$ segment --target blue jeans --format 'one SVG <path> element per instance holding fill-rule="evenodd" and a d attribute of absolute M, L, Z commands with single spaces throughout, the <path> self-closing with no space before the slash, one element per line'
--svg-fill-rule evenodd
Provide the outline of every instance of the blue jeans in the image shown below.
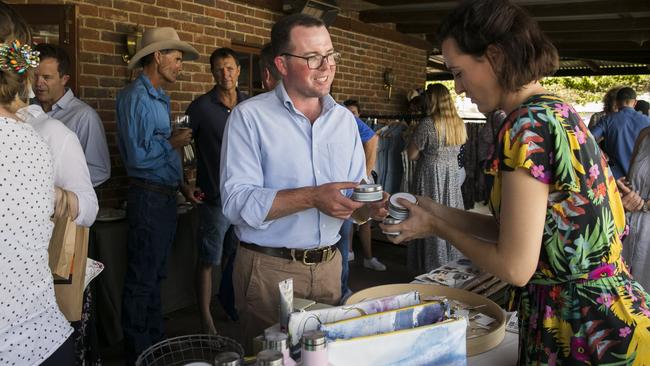
<path fill-rule="evenodd" d="M 123 290 L 122 313 L 122 321 L 128 364 L 133 364 L 139 354 L 164 338 L 162 311 L 160 295 L 160 281 L 166 277 L 167 257 L 175 235 L 177 220 L 176 196 L 152 191 L 133 185 L 128 189 L 127 219 L 129 223 L 127 269 Z"/>
<path fill-rule="evenodd" d="M 349 270 L 349 264 L 348 260 L 350 247 L 350 235 L 352 231 L 353 225 L 352 220 L 345 220 L 342 225 L 339 233 L 341 237 L 338 243 L 336 244 L 342 258 L 341 288 L 341 296 L 345 296 L 348 291 L 350 291 L 348 286 Z"/>

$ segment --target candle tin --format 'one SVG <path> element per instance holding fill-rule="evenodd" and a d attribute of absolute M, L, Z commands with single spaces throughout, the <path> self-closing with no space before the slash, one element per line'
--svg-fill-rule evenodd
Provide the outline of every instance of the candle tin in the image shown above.
<path fill-rule="evenodd" d="M 379 184 L 361 184 L 354 188 L 351 199 L 358 202 L 372 202 L 381 201 L 383 198 L 383 187 Z"/>
<path fill-rule="evenodd" d="M 260 351 L 257 355 L 256 366 L 283 366 L 284 362 L 282 353 L 275 350 L 267 350 Z"/>
<path fill-rule="evenodd" d="M 389 225 L 393 225 L 400 224 L 403 220 L 392 218 L 394 217 L 387 216 L 383 221 L 383 223 Z M 391 232 L 383 231 L 382 229 L 382 233 L 389 236 L 396 236 L 400 234 L 400 232 Z"/>
<path fill-rule="evenodd" d="M 219 353 L 215 358 L 215 366 L 240 366 L 241 364 L 241 359 L 239 354 L 235 352 L 222 352 L 224 353 Z"/>
<path fill-rule="evenodd" d="M 388 207 L 388 211 L 389 215 L 395 219 L 404 220 L 408 218 L 409 214 L 409 210 L 398 202 L 397 199 L 400 198 L 407 200 L 412 203 L 417 204 L 417 200 L 415 196 L 409 193 L 404 192 L 400 192 L 394 194 L 390 197 Z"/>

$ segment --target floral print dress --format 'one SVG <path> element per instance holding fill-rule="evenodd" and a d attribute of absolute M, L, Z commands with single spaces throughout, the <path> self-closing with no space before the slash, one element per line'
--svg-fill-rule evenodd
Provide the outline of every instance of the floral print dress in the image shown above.
<path fill-rule="evenodd" d="M 519 310 L 519 365 L 650 365 L 650 297 L 637 282 L 632 279 L 621 256 L 622 246 L 620 238 L 625 229 L 624 210 L 612 175 L 594 139 L 574 109 L 562 100 L 552 95 L 535 95 L 509 114 L 499 132 L 496 153 L 487 172 L 495 176 L 495 182 L 491 195 L 491 207 L 498 220 L 501 197 L 501 172 L 524 168 L 538 180 L 551 186 L 547 208 L 542 247 L 536 271 L 526 287 L 514 289 L 512 299 L 513 310 Z"/>

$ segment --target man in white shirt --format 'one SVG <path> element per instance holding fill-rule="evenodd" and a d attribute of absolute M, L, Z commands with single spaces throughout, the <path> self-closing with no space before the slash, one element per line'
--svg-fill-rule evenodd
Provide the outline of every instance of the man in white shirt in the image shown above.
<path fill-rule="evenodd" d="M 42 107 L 48 116 L 60 121 L 76 134 L 83 148 L 91 178 L 94 187 L 98 186 L 110 178 L 111 164 L 103 124 L 96 111 L 90 106 L 74 96 L 73 91 L 65 86 L 70 78 L 70 60 L 64 50 L 57 46 L 49 44 L 38 44 L 35 49 L 40 52 L 40 63 L 35 74 L 34 89 L 36 96 L 34 102 Z"/>

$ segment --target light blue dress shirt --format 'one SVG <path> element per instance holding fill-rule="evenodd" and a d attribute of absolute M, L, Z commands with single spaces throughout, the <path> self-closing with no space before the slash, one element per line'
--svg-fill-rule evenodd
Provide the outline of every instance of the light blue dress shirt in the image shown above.
<path fill-rule="evenodd" d="M 118 135 L 118 146 L 129 177 L 133 177 L 169 186 L 178 186 L 182 178 L 182 167 L 179 154 L 172 147 L 168 140 L 171 135 L 170 116 L 170 99 L 161 88 L 155 89 L 148 78 L 142 73 L 136 80 L 126 87 L 117 96 L 116 111 Z"/>
<path fill-rule="evenodd" d="M 71 89 L 67 89 L 64 95 L 53 105 L 51 110 L 46 113 L 49 117 L 60 121 L 77 135 L 83 149 L 91 179 L 92 184 L 96 187 L 110 178 L 111 170 L 111 166 L 108 148 L 103 124 L 97 112 L 89 105 L 75 97 Z"/>
<path fill-rule="evenodd" d="M 274 90 L 251 98 L 237 105 L 232 111 L 227 124 L 221 154 L 221 195 L 224 214 L 235 226 L 235 232 L 242 241 L 268 247 L 313 248 L 334 245 L 339 239 L 339 230 L 343 221 L 312 208 L 274 220 L 265 221 L 278 191 L 345 181 L 358 182 L 365 177 L 365 159 L 362 145 L 354 117 L 347 109 L 336 103 L 329 94 L 321 98 L 322 112 L 313 124 L 295 107 L 281 82 Z"/>

